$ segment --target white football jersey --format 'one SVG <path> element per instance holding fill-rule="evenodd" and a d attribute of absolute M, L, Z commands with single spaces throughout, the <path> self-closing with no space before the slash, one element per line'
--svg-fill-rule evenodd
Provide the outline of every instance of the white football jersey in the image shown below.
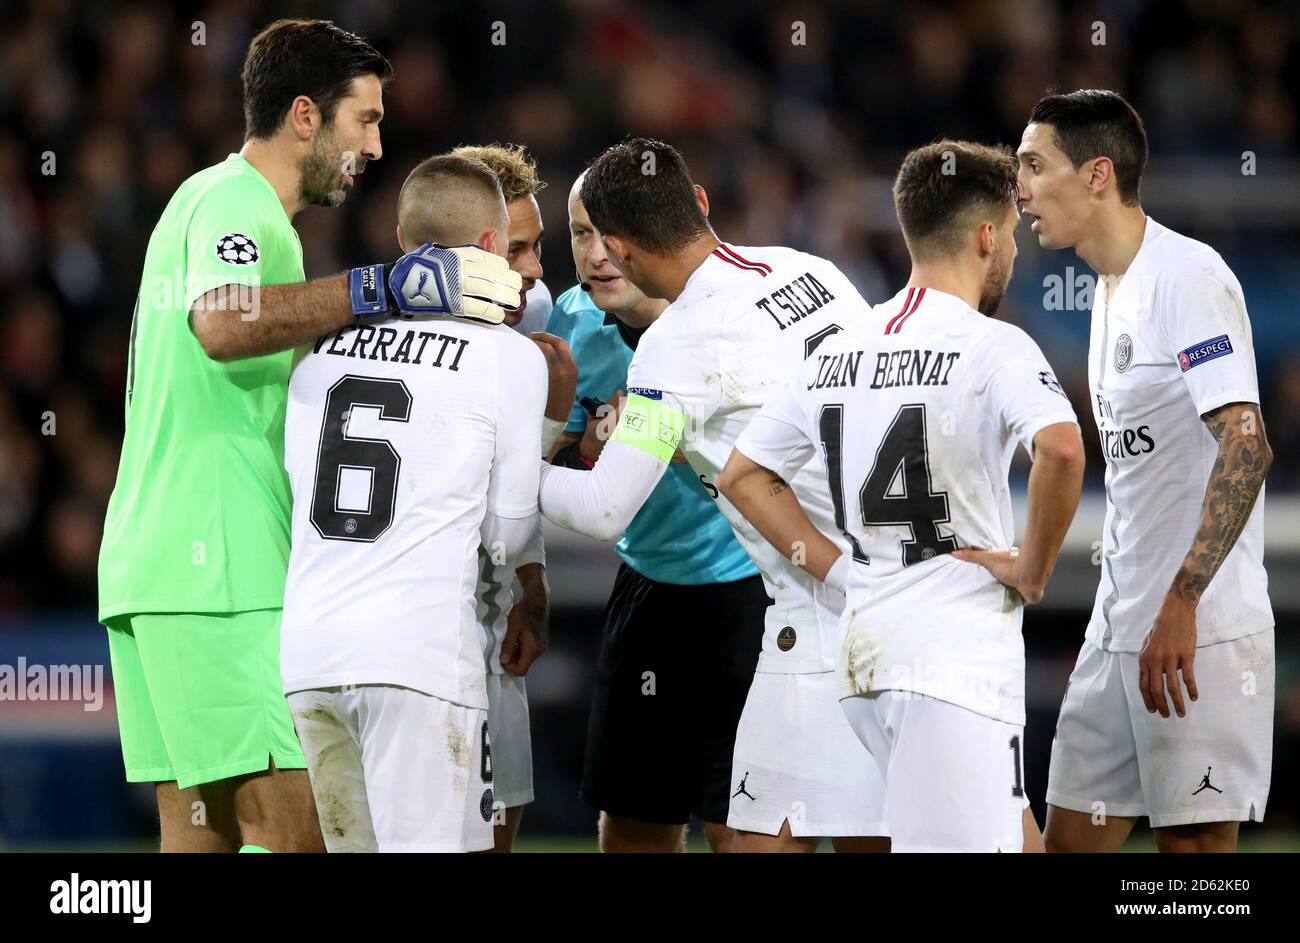
<path fill-rule="evenodd" d="M 483 647 L 475 609 L 480 531 L 486 512 L 519 521 L 536 516 L 540 461 L 540 431 L 547 386 L 546 365 L 536 345 L 503 325 L 487 325 L 449 317 L 344 328 L 301 350 L 290 380 L 286 427 L 286 464 L 294 496 L 292 541 L 282 629 L 282 671 L 287 692 L 340 685 L 381 683 L 404 686 L 473 708 L 487 708 Z"/>
<path fill-rule="evenodd" d="M 823 474 L 824 501 L 834 506 L 834 520 L 822 530 L 844 535 L 853 561 L 847 583 L 844 642 L 851 693 L 879 690 L 911 691 L 953 703 L 1007 723 L 1024 724 L 1024 659 L 1020 603 L 984 568 L 949 556 L 957 548 L 1005 549 L 1013 545 L 1014 529 L 1008 472 L 1017 444 L 1031 449 L 1034 436 L 1047 425 L 1076 422 L 1074 412 L 1038 346 L 1018 327 L 984 316 L 954 296 L 932 289 L 908 289 L 876 308 L 857 325 L 828 339 L 790 382 L 772 396 L 736 443 L 737 450 L 788 480 L 816 466 Z"/>
<path fill-rule="evenodd" d="M 734 247 L 723 244 L 690 277 L 682 293 L 645 332 L 639 343 L 628 372 L 628 391 L 662 401 L 687 416 L 681 450 L 712 495 L 717 493 L 713 484 L 740 433 L 771 394 L 780 387 L 823 340 L 868 316 L 870 308 L 846 277 L 830 261 L 785 247 Z M 838 618 L 844 599 L 777 553 L 723 496 L 716 497 L 720 510 L 761 572 L 774 605 L 768 607 L 758 671 L 797 673 L 833 670 L 839 639 Z M 828 533 L 836 533 L 823 469 L 811 464 L 789 481 L 814 521 Z"/>
<path fill-rule="evenodd" d="M 1106 461 L 1107 508 L 1102 547 L 1101 579 L 1086 638 L 1108 651 L 1138 652 L 1197 533 L 1205 491 L 1219 447 L 1200 416 L 1234 402 L 1259 403 L 1253 341 L 1241 286 L 1219 254 L 1204 244 L 1171 231 L 1148 216 L 1142 246 L 1108 302 L 1100 285 L 1095 293 L 1089 350 L 1089 374 L 1093 409 Z M 1274 626 L 1264 566 L 1264 494 L 1262 490 L 1243 531 L 1199 601 L 1196 614 L 1198 647 L 1231 640 Z"/>
<path fill-rule="evenodd" d="M 524 551 L 507 565 L 496 565 L 485 548 L 479 548 L 479 575 L 475 591 L 475 604 L 487 672 L 501 675 L 504 671 L 500 663 L 500 653 L 507 625 L 508 614 L 515 601 L 513 572 L 521 566 L 532 563 L 545 563 L 542 525 L 540 519 Z M 552 308 L 551 294 L 543 281 L 539 280 L 527 294 L 527 305 L 524 316 L 512 330 L 525 337 L 534 332 L 545 330 Z"/>

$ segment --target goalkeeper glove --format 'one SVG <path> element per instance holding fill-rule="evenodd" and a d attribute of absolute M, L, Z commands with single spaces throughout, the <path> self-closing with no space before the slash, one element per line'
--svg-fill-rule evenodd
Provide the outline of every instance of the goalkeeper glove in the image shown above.
<path fill-rule="evenodd" d="M 395 316 L 407 318 L 450 315 L 491 324 L 501 324 L 507 311 L 518 308 L 521 300 L 522 277 L 509 269 L 505 259 L 473 245 L 449 247 L 428 243 L 403 256 L 395 263 L 363 266 L 349 271 L 349 288 L 354 314 L 359 320 Z"/>

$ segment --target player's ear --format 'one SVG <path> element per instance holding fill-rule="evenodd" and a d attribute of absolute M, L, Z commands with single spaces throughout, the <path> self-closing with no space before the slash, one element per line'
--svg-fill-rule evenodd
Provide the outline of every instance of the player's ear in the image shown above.
<path fill-rule="evenodd" d="M 287 118 L 289 126 L 298 140 L 305 141 L 311 138 L 314 129 L 318 127 L 320 120 L 319 110 L 310 97 L 303 95 L 299 95 L 291 103 Z"/>
<path fill-rule="evenodd" d="M 405 237 L 401 226 L 399 223 L 396 229 L 396 236 L 399 248 L 404 255 L 408 250 L 405 244 Z"/>
<path fill-rule="evenodd" d="M 1094 194 L 1099 194 L 1108 182 L 1114 179 L 1114 169 L 1112 160 L 1105 156 L 1096 158 L 1090 162 L 1092 166 L 1087 172 L 1089 191 Z"/>
<path fill-rule="evenodd" d="M 495 227 L 485 231 L 476 242 L 478 246 L 488 252 L 500 255 L 505 254 L 497 251 L 498 231 Z"/>
<path fill-rule="evenodd" d="M 978 243 L 981 258 L 995 254 L 997 249 L 997 232 L 992 222 L 984 221 L 980 226 L 978 232 Z"/>
<path fill-rule="evenodd" d="M 629 244 L 619 236 L 603 235 L 601 237 L 607 254 L 616 267 L 621 270 L 629 257 Z"/>
<path fill-rule="evenodd" d="M 694 187 L 696 202 L 700 207 L 706 219 L 709 214 L 709 200 L 706 192 L 701 185 L 696 184 Z"/>

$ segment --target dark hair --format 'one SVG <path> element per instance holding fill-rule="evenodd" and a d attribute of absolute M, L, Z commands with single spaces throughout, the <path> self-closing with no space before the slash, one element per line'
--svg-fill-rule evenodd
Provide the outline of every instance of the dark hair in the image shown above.
<path fill-rule="evenodd" d="M 905 156 L 893 186 L 895 208 L 906 241 L 914 257 L 959 250 L 976 215 L 992 220 L 1015 204 L 1018 196 L 1016 157 L 1009 148 L 945 139 L 912 150 Z"/>
<path fill-rule="evenodd" d="M 418 243 L 435 242 L 446 245 L 463 244 L 474 239 L 483 229 L 497 223 L 496 213 L 504 213 L 503 193 L 497 174 L 484 161 L 451 153 L 434 156 L 423 161 L 413 169 L 402 186 L 398 200 L 398 221 L 407 237 Z"/>
<path fill-rule="evenodd" d="M 696 200 L 694 185 L 681 154 L 670 145 L 654 139 L 631 138 L 604 151 L 588 168 L 579 194 L 593 226 L 603 234 L 626 237 L 650 253 L 664 255 L 680 249 L 708 230 L 708 221 Z"/>
<path fill-rule="evenodd" d="M 332 121 L 339 101 L 349 93 L 353 79 L 372 73 L 384 83 L 393 75 L 389 61 L 364 39 L 325 20 L 280 19 L 265 28 L 251 41 L 245 60 L 242 74 L 246 135 L 251 138 L 267 139 L 277 132 L 293 100 L 300 95 L 306 95 L 317 105 L 326 125 Z"/>
<path fill-rule="evenodd" d="M 1052 125 L 1056 145 L 1076 169 L 1085 162 L 1103 156 L 1110 159 L 1114 167 L 1117 189 L 1122 202 L 1129 206 L 1138 204 L 1140 180 L 1148 158 L 1148 140 L 1142 119 L 1131 105 L 1117 93 L 1107 90 L 1079 90 L 1066 94 L 1053 94 L 1042 98 L 1031 111 L 1030 122 Z"/>

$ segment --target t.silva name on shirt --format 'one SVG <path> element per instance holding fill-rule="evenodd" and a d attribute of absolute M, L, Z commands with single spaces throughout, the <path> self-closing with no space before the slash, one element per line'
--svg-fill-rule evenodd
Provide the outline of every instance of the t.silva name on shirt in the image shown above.
<path fill-rule="evenodd" d="M 784 330 L 789 326 L 805 318 L 831 301 L 835 300 L 835 296 L 819 281 L 809 271 L 773 292 L 768 297 L 759 299 L 755 305 L 772 317 L 780 330 Z M 788 314 L 784 318 L 772 309 L 773 304 Z"/>

